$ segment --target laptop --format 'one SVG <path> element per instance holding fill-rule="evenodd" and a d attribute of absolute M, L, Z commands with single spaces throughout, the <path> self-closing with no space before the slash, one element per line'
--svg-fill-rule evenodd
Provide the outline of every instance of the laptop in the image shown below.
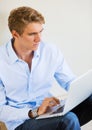
<path fill-rule="evenodd" d="M 92 93 L 92 70 L 89 70 L 89 71 L 80 76 L 76 79 L 70 84 L 70 89 L 69 89 L 67 97 L 64 101 L 62 106 L 60 105 L 58 105 L 54 107 L 48 112 L 45 114 L 39 116 L 35 119 L 40 119 L 54 117 L 61 116 L 65 114 L 71 110 L 82 102 L 89 97 Z"/>

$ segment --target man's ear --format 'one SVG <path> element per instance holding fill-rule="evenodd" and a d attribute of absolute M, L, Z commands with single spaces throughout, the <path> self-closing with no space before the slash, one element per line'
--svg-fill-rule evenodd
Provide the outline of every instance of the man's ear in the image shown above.
<path fill-rule="evenodd" d="M 15 30 L 11 30 L 13 31 L 11 32 L 13 37 L 15 38 L 15 39 L 19 37 L 19 32 L 18 34 Z"/>

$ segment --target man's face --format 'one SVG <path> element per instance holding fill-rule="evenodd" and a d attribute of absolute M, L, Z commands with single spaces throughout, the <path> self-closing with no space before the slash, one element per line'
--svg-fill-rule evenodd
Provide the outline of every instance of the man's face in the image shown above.
<path fill-rule="evenodd" d="M 42 24 L 38 23 L 29 23 L 24 30 L 23 34 L 21 35 L 17 34 L 19 35 L 14 39 L 18 42 L 18 46 L 23 49 L 30 50 L 34 51 L 37 50 L 38 47 L 41 39 L 41 34 L 43 30 L 43 28 Z"/>

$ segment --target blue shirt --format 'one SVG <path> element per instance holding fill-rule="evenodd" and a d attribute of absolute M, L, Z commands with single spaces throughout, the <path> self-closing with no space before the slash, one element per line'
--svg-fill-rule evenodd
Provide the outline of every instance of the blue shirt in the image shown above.
<path fill-rule="evenodd" d="M 55 78 L 57 81 L 63 88 L 68 89 L 70 83 L 74 78 L 75 77 L 70 69 L 67 64 L 60 50 L 54 45 L 42 42 L 42 40 L 38 48 L 34 53 L 34 56 L 32 60 L 31 72 L 30 70 L 27 63 L 21 59 L 19 59 L 12 47 L 12 43 L 11 40 L 6 44 L 2 45 L 0 48 L 0 120 L 5 122 L 8 129 L 8 130 L 12 130 L 16 127 L 22 123 L 27 119 L 29 119 L 28 114 L 29 110 L 39 106 L 42 102 L 44 98 L 49 96 L 49 90 L 51 87 Z"/>

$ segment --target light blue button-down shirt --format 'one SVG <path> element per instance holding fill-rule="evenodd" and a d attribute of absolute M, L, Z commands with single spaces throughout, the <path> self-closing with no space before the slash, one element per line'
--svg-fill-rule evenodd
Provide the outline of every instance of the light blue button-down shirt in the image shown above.
<path fill-rule="evenodd" d="M 44 98 L 49 96 L 49 90 L 53 84 L 53 80 L 56 79 L 59 84 L 66 89 L 68 89 L 70 83 L 74 78 L 75 77 L 72 72 L 69 68 L 60 50 L 55 47 L 54 45 L 42 42 L 40 44 L 38 48 L 34 53 L 34 58 L 33 56 L 32 62 L 31 73 L 30 71 L 27 63 L 24 61 L 18 58 L 12 47 L 12 45 L 11 40 L 6 44 L 2 45 L 0 48 L 0 120 L 4 121 L 6 123 L 8 130 L 12 130 L 16 127 L 22 123 L 27 119 L 29 119 L 28 114 L 29 110 L 39 106 L 43 100 Z"/>

